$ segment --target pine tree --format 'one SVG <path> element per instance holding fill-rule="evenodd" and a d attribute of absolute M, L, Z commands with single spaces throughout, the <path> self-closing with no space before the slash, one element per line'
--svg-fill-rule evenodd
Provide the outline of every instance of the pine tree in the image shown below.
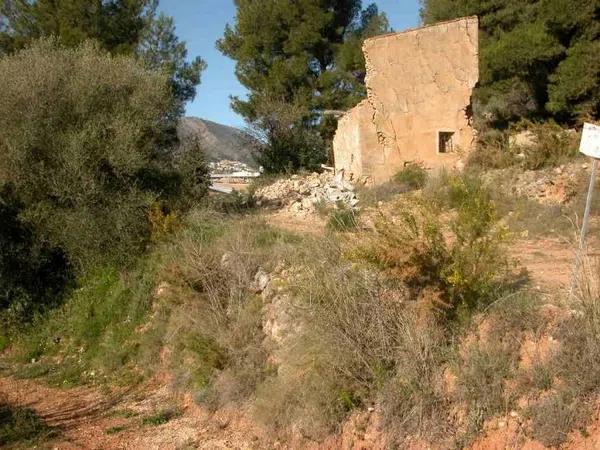
<path fill-rule="evenodd" d="M 479 15 L 481 34 L 481 86 L 476 93 L 479 115 L 485 117 L 497 126 L 525 117 L 531 118 L 552 116 L 556 119 L 569 122 L 581 117 L 598 117 L 600 110 L 600 61 L 597 56 L 600 48 L 600 2 L 596 0 L 496 0 L 422 0 L 422 18 L 426 24 L 468 15 Z"/>
<path fill-rule="evenodd" d="M 48 36 L 55 36 L 63 45 L 74 47 L 86 40 L 92 39 L 98 41 L 103 48 L 114 54 L 132 54 L 136 48 L 146 24 L 145 15 L 153 12 L 156 3 L 151 0 L 37 0 L 33 2 L 26 0 L 4 0 L 0 13 L 6 25 L 0 43 L 5 54 L 22 48 L 35 39 Z"/>
<path fill-rule="evenodd" d="M 179 115 L 183 114 L 184 104 L 195 97 L 196 87 L 200 82 L 201 73 L 206 67 L 205 61 L 199 57 L 194 58 L 191 62 L 186 61 L 188 53 L 185 43 L 180 41 L 176 34 L 173 18 L 162 14 L 152 19 L 144 31 L 143 37 L 137 53 L 146 63 L 149 68 L 166 70 L 171 76 L 173 94 L 177 103 L 176 111 Z"/>
<path fill-rule="evenodd" d="M 249 91 L 248 99 L 232 98 L 232 107 L 252 124 L 273 129 L 273 117 L 267 117 L 264 111 L 275 110 L 304 111 L 296 122 L 285 126 L 299 128 L 309 133 L 318 129 L 325 142 L 330 141 L 336 124 L 331 116 L 324 116 L 322 111 L 347 109 L 355 105 L 365 94 L 363 83 L 364 77 L 364 62 L 360 48 L 364 37 L 388 31 L 387 19 L 372 5 L 361 14 L 361 0 L 240 0 L 236 2 L 237 12 L 234 27 L 228 25 L 222 39 L 218 41 L 218 48 L 226 55 L 236 61 L 236 76 Z M 278 167 L 286 167 L 291 160 L 306 162 L 306 158 L 285 156 L 289 161 L 281 161 Z M 295 153 L 286 145 L 286 156 Z M 314 141 L 303 137 L 297 142 Z M 324 148 L 321 158 L 327 155 Z M 312 157 L 318 156 L 311 150 Z"/>

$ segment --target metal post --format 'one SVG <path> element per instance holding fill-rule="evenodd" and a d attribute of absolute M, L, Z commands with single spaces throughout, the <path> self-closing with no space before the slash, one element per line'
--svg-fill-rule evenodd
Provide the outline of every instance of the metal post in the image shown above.
<path fill-rule="evenodd" d="M 596 178 L 598 159 L 594 158 L 593 159 L 590 180 L 582 226 L 579 247 L 576 256 L 575 264 L 573 269 L 572 280 L 569 298 L 574 292 L 577 282 L 578 273 L 581 265 L 582 256 L 585 246 L 585 242 L 589 225 L 589 218 L 593 197 L 594 188 L 596 183 Z"/>

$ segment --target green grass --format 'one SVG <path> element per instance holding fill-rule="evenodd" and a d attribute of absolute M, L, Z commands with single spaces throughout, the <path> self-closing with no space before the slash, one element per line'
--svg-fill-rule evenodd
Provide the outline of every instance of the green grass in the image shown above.
<path fill-rule="evenodd" d="M 135 264 L 127 269 L 120 270 L 115 267 L 99 268 L 78 280 L 78 288 L 73 290 L 62 306 L 36 318 L 28 328 L 21 330 L 14 340 L 16 362 L 14 366 L 16 375 L 28 378 L 44 377 L 52 384 L 65 387 L 87 383 L 98 384 L 111 383 L 128 385 L 139 381 L 144 375 L 152 372 L 151 362 L 156 362 L 155 356 L 162 343 L 162 334 L 154 327 L 147 327 L 144 332 L 139 332 L 150 320 L 155 297 L 155 291 L 160 281 L 169 278 L 169 265 L 172 258 L 177 258 L 183 246 L 190 242 L 203 246 L 215 241 L 227 231 L 227 226 L 220 214 L 199 210 L 195 210 L 185 218 L 183 229 L 174 235 L 169 236 Z"/>
<path fill-rule="evenodd" d="M 105 430 L 105 433 L 108 435 L 112 435 L 120 433 L 127 430 L 129 427 L 125 425 L 120 425 L 122 426 L 116 426 L 110 427 Z"/>
<path fill-rule="evenodd" d="M 396 183 L 405 185 L 411 189 L 419 189 L 424 187 L 427 181 L 428 177 L 427 171 L 422 166 L 415 164 L 410 164 L 405 167 L 392 178 Z"/>
<path fill-rule="evenodd" d="M 66 352 L 67 356 L 61 363 L 52 368 L 52 379 L 57 383 L 70 385 L 85 381 L 94 381 L 95 375 L 118 376 L 119 371 L 127 366 L 135 353 L 137 344 L 134 330 L 146 320 L 151 303 L 151 293 L 154 286 L 153 270 L 144 266 L 138 273 L 120 274 L 116 269 L 108 268 L 100 270 L 81 281 L 81 288 L 75 291 L 60 310 L 55 311 L 47 320 L 33 324 L 33 332 L 23 341 L 22 356 L 25 361 Z M 79 357 L 71 357 L 77 352 Z"/>
<path fill-rule="evenodd" d="M 358 211 L 352 209 L 344 208 L 339 208 L 331 212 L 327 224 L 327 228 L 334 231 L 343 232 L 347 232 L 356 230 L 358 226 Z"/>
<path fill-rule="evenodd" d="M 181 415 L 181 411 L 176 408 L 166 408 L 155 413 L 147 416 L 142 419 L 142 425 L 149 426 L 157 426 L 165 424 Z"/>

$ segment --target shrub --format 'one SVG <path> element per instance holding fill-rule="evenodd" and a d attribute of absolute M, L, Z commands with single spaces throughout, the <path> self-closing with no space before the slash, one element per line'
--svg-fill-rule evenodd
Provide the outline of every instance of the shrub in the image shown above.
<path fill-rule="evenodd" d="M 0 399 L 0 446 L 9 446 L 17 444 L 32 444 L 36 441 L 44 437 L 48 437 L 53 435 L 57 432 L 48 426 L 30 409 L 11 406 L 2 399 Z"/>
<path fill-rule="evenodd" d="M 408 185 L 407 186 L 412 189 L 419 189 L 425 186 L 427 179 L 427 172 L 422 166 L 415 164 L 408 165 L 394 176 L 394 180 L 396 183 Z"/>
<path fill-rule="evenodd" d="M 23 206 L 10 189 L 0 190 L 0 261 L 0 324 L 7 331 L 24 321 L 29 320 L 43 308 L 56 303 L 71 281 L 70 267 L 65 254 L 61 249 L 37 240 L 35 233 L 30 226 L 22 223 L 19 219 Z"/>
<path fill-rule="evenodd" d="M 89 43 L 75 49 L 64 49 L 50 40 L 38 42 L 28 49 L 0 60 L 0 78 L 4 81 L 0 101 L 0 186 L 11 188 L 23 206 L 17 219 L 34 231 L 37 241 L 62 249 L 72 265 L 80 269 L 96 264 L 126 261 L 143 249 L 148 239 L 150 230 L 148 215 L 151 206 L 158 197 L 177 196 L 183 188 L 185 175 L 202 176 L 196 169 L 182 170 L 184 157 L 173 159 L 167 150 L 158 145 L 161 138 L 158 130 L 172 103 L 165 75 L 144 69 L 135 59 L 123 56 L 112 57 Z"/>
<path fill-rule="evenodd" d="M 469 156 L 469 166 L 488 168 L 505 168 L 515 166 L 527 170 L 537 170 L 546 167 L 555 167 L 573 160 L 578 154 L 577 141 L 578 133 L 571 133 L 552 121 L 536 123 L 527 121 L 522 121 L 507 131 L 491 130 L 481 136 L 476 151 Z M 510 136 L 525 131 L 530 137 L 531 143 L 521 145 L 511 144 Z"/>
<path fill-rule="evenodd" d="M 302 250 L 293 256 L 295 277 L 283 291 L 284 297 L 290 299 L 292 319 L 296 325 L 277 354 L 280 361 L 279 370 L 259 386 L 255 408 L 259 418 L 277 427 L 293 426 L 306 436 L 318 439 L 335 429 L 356 408 L 363 408 L 381 399 L 386 426 L 400 439 L 412 433 L 434 434 L 445 427 L 439 425 L 446 411 L 443 394 L 438 388 L 447 350 L 446 332 L 434 321 L 424 320 L 408 298 L 407 292 L 392 281 L 383 279 L 370 268 L 350 263 L 344 259 L 342 249 L 331 235 L 327 240 L 305 241 Z"/>
<path fill-rule="evenodd" d="M 377 222 L 375 236 L 364 245 L 359 245 L 356 252 L 357 257 L 373 263 L 387 271 L 389 276 L 398 278 L 407 283 L 417 297 L 422 299 L 434 309 L 446 311 L 452 318 L 474 310 L 492 301 L 507 274 L 508 263 L 502 244 L 506 237 L 506 231 L 498 225 L 494 207 L 489 194 L 475 175 L 442 175 L 439 182 L 434 180 L 425 194 L 426 198 L 409 199 L 399 205 L 398 218 L 393 222 L 384 218 Z M 446 218 L 441 218 L 439 210 L 444 207 L 451 208 Z"/>
<path fill-rule="evenodd" d="M 331 210 L 327 224 L 327 228 L 331 230 L 337 231 L 344 232 L 352 231 L 356 229 L 358 225 L 358 211 L 338 204 L 338 208 L 332 211 Z"/>
<path fill-rule="evenodd" d="M 543 123 L 536 123 L 524 122 L 516 128 L 518 129 L 522 128 L 527 130 L 533 135 L 533 144 L 530 146 L 516 147 L 513 151 L 524 155 L 521 165 L 524 169 L 535 170 L 545 167 L 553 167 L 567 162 L 573 159 L 579 154 L 577 145 L 578 137 L 577 133 L 570 133 L 553 121 Z"/>
<path fill-rule="evenodd" d="M 519 161 L 514 153 L 509 150 L 509 133 L 494 129 L 481 133 L 475 150 L 468 157 L 467 165 L 470 167 L 490 169 L 498 169 L 505 168 L 517 165 Z"/>
<path fill-rule="evenodd" d="M 289 246 L 298 244 L 299 238 L 292 234 L 279 231 L 254 218 L 236 219 L 235 226 L 220 215 L 197 212 L 186 221 L 187 227 L 180 233 L 177 241 L 168 252 L 172 262 L 162 275 L 169 288 L 160 307 L 163 311 L 152 326 L 158 330 L 160 343 L 172 349 L 171 364 L 180 385 L 192 387 L 196 399 L 214 407 L 233 401 L 243 400 L 253 394 L 268 372 L 267 350 L 263 344 L 265 336 L 262 330 L 262 312 L 263 300 L 250 289 L 258 269 L 272 270 L 279 261 L 278 254 Z"/>
<path fill-rule="evenodd" d="M 254 147 L 253 152 L 257 163 L 262 166 L 267 174 L 296 172 L 300 170 L 314 171 L 320 169 L 320 164 L 327 160 L 327 147 L 323 139 L 317 130 L 306 125 L 309 115 L 302 107 L 277 100 L 267 99 L 261 101 L 258 106 L 256 112 L 257 119 L 252 123 L 249 133 L 255 137 L 251 142 Z"/>
<path fill-rule="evenodd" d="M 583 404 L 580 400 L 569 395 L 563 390 L 540 400 L 530 411 L 530 416 L 532 423 L 532 431 L 533 437 L 547 446 L 557 447 L 566 441 L 568 435 L 584 418 L 590 414 L 590 408 Z"/>

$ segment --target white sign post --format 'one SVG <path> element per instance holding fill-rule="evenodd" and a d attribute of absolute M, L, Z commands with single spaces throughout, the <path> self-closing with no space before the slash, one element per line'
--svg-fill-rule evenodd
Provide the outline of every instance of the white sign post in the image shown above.
<path fill-rule="evenodd" d="M 577 281 L 578 274 L 581 263 L 582 254 L 585 246 L 585 242 L 589 223 L 589 218 L 596 179 L 597 168 L 600 157 L 600 126 L 586 123 L 584 125 L 580 146 L 580 152 L 592 158 L 592 168 L 581 232 L 580 240 L 573 271 L 570 295 L 573 294 Z"/>

